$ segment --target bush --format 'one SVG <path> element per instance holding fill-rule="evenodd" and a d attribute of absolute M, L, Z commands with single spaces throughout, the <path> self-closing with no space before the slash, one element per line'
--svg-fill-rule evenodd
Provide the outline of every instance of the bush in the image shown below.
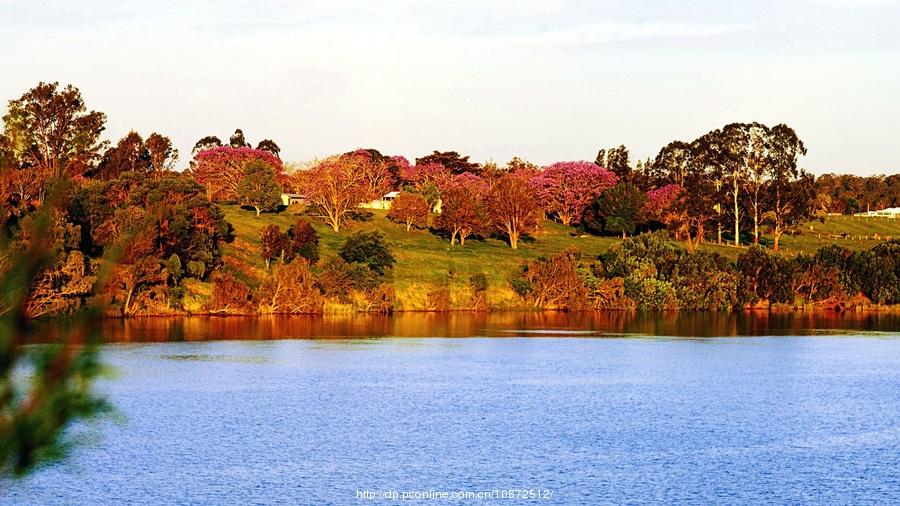
<path fill-rule="evenodd" d="M 737 258 L 737 269 L 740 275 L 739 296 L 742 302 L 754 304 L 761 300 L 773 303 L 788 303 L 793 301 L 793 267 L 792 263 L 779 254 L 770 252 L 758 246 L 752 246 Z"/>
<path fill-rule="evenodd" d="M 559 254 L 546 259 L 540 258 L 524 266 L 520 276 L 510 280 L 510 287 L 528 302 L 536 307 L 544 309 L 562 309 L 575 311 L 589 308 L 588 290 L 579 273 L 579 253 L 573 247 Z"/>
<path fill-rule="evenodd" d="M 187 263 L 187 274 L 195 279 L 202 280 L 206 272 L 206 265 L 200 261 L 192 260 Z"/>
<path fill-rule="evenodd" d="M 854 255 L 852 271 L 856 282 L 864 294 L 871 300 L 879 304 L 900 304 L 900 240 L 893 240 L 888 242 L 881 243 L 867 251 L 860 252 Z"/>
<path fill-rule="evenodd" d="M 272 274 L 268 276 L 256 292 L 254 299 L 258 301 L 260 312 L 264 313 L 299 314 L 311 314 L 322 313 L 324 304 L 321 294 L 315 285 L 315 281 L 308 268 L 308 260 L 300 259 L 288 264 L 279 266 Z"/>
<path fill-rule="evenodd" d="M 358 263 L 365 264 L 370 270 L 384 276 L 385 270 L 392 267 L 396 261 L 381 233 L 377 231 L 359 232 L 350 235 L 344 242 L 339 250 L 339 256 L 348 263 Z"/>
<path fill-rule="evenodd" d="M 215 313 L 238 314 L 248 314 L 253 312 L 251 292 L 250 288 L 245 284 L 230 274 L 223 272 L 217 272 L 213 278 L 213 282 L 212 295 L 210 303 L 210 310 Z"/>
<path fill-rule="evenodd" d="M 308 260 L 311 264 L 315 264 L 319 260 L 318 245 L 318 237 L 316 231 L 309 222 L 301 218 L 293 225 L 288 234 L 290 239 L 293 244 L 292 252 Z"/>

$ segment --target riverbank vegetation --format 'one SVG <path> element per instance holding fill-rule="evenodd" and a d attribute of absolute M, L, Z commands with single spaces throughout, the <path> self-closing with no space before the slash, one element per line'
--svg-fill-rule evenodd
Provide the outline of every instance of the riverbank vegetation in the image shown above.
<path fill-rule="evenodd" d="M 102 140 L 106 115 L 87 108 L 77 88 L 42 83 L 9 103 L 0 138 L 0 196 L 3 239 L 9 246 L 3 266 L 10 266 L 39 236 L 48 241 L 53 259 L 32 278 L 24 304 L 27 317 L 67 315 L 96 303 L 113 316 L 185 314 L 292 314 L 342 311 L 465 310 L 544 308 L 579 310 L 616 308 L 727 310 L 749 307 L 860 308 L 898 304 L 900 220 L 833 215 L 900 205 L 898 176 L 813 176 L 797 165 L 807 148 L 790 126 L 734 122 L 689 141 L 672 141 L 654 158 L 632 163 L 626 146 L 600 150 L 594 161 L 561 161 L 541 167 L 516 157 L 505 164 L 477 163 L 454 151 L 437 151 L 413 160 L 362 148 L 300 166 L 282 162 L 280 146 L 269 138 L 252 145 L 239 128 L 225 143 L 212 134 L 198 140 L 185 169 L 176 170 L 179 154 L 165 134 L 130 132 L 113 144 Z M 49 215 L 49 230 L 40 233 L 35 223 L 40 212 Z"/>

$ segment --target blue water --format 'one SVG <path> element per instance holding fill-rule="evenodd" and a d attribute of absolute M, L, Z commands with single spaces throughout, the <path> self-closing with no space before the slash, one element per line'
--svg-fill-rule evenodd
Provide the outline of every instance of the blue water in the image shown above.
<path fill-rule="evenodd" d="M 392 504 L 396 501 L 357 499 L 362 492 L 535 490 L 549 499 L 526 501 L 535 504 L 683 503 L 688 504 L 801 504 L 894 503 L 900 499 L 900 341 L 895 334 L 860 336 L 751 337 L 700 339 L 652 338 L 392 338 L 353 340 L 232 341 L 110 345 L 104 356 L 119 372 L 102 386 L 126 420 L 123 424 L 102 423 L 100 439 L 76 449 L 68 461 L 42 469 L 19 484 L 5 484 L 1 504 Z M 406 501 L 425 504 L 519 504 L 522 500 L 446 500 Z"/>

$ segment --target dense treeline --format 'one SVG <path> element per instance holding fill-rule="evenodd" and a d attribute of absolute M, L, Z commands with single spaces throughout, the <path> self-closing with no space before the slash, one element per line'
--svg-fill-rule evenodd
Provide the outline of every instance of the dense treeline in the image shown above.
<path fill-rule="evenodd" d="M 664 232 L 654 232 L 632 237 L 613 247 L 608 254 L 594 261 L 581 258 L 577 251 L 569 250 L 549 258 L 542 258 L 524 266 L 521 273 L 510 279 L 510 286 L 528 302 L 536 307 L 575 310 L 610 308 L 725 310 L 747 307 L 828 308 L 835 309 L 866 307 L 872 303 L 888 305 L 900 303 L 900 241 L 895 240 L 879 244 L 870 250 L 855 252 L 836 245 L 823 248 L 812 255 L 801 255 L 789 258 L 758 246 L 750 247 L 734 263 L 718 254 L 702 250 L 692 254 L 674 247 Z"/>
<path fill-rule="evenodd" d="M 429 233 L 445 239 L 451 248 L 467 248 L 467 240 L 502 239 L 512 250 L 536 240 L 547 218 L 571 229 L 571 235 L 596 234 L 621 237 L 625 241 L 604 259 L 587 263 L 571 250 L 532 264 L 509 284 L 529 305 L 572 309 L 614 307 L 721 309 L 766 303 L 843 303 L 861 296 L 881 305 L 897 303 L 888 274 L 896 258 L 896 243 L 888 243 L 864 254 L 826 250 L 790 259 L 776 255 L 781 239 L 817 213 L 848 212 L 897 204 L 899 176 L 812 176 L 797 166 L 807 148 L 787 124 L 732 123 L 689 142 L 677 140 L 663 147 L 656 157 L 633 164 L 625 145 L 601 150 L 594 161 L 563 161 L 541 167 L 516 157 L 504 165 L 475 163 L 455 151 L 435 151 L 412 161 L 363 148 L 296 167 L 281 161 L 281 148 L 269 138 L 252 145 L 238 128 L 225 144 L 213 134 L 196 141 L 187 169 L 175 171 L 179 155 L 168 136 L 130 132 L 113 144 L 102 140 L 106 115 L 88 109 L 76 87 L 42 83 L 9 103 L 0 140 L 0 218 L 5 246 L 0 269 L 5 269 L 38 239 L 47 239 L 54 259 L 34 277 L 24 301 L 29 317 L 71 313 L 92 302 L 103 304 L 111 314 L 242 313 L 318 313 L 329 301 L 368 311 L 391 311 L 394 306 L 390 246 L 383 236 L 359 233 L 346 236 L 338 253 L 319 259 L 318 236 L 310 220 L 327 225 L 329 233 L 342 234 L 365 215 L 360 206 L 390 207 L 386 216 L 409 234 Z M 285 211 L 284 193 L 302 203 L 290 213 L 302 216 L 286 231 L 273 225 L 263 228 L 258 245 L 240 244 L 266 267 L 257 271 L 223 255 L 221 245 L 234 239 L 218 203 L 238 204 L 257 214 Z M 699 247 L 703 242 L 756 246 L 742 254 L 736 265 Z M 488 308 L 486 277 L 472 276 L 470 308 Z M 440 283 L 427 295 L 429 309 L 449 308 L 448 288 Z M 815 280 L 823 272 L 838 275 L 838 286 Z M 686 252 L 673 246 L 661 233 L 684 242 Z M 36 217 L 46 213 L 50 222 L 45 232 Z"/>

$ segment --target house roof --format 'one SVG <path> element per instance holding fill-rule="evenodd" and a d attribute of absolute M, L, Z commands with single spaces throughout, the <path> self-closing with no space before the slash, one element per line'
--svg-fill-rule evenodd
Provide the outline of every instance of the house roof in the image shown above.
<path fill-rule="evenodd" d="M 390 191 L 383 196 L 383 198 L 396 198 L 400 193 L 400 191 Z"/>

